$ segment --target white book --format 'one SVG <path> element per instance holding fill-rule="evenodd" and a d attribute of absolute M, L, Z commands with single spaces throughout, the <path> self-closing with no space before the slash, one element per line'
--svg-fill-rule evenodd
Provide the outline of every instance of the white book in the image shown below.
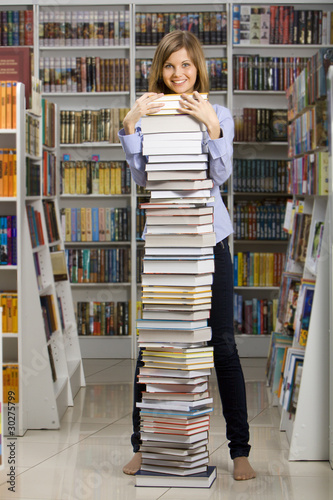
<path fill-rule="evenodd" d="M 198 155 L 202 153 L 202 145 L 201 141 L 187 141 L 174 141 L 166 142 L 165 145 L 161 143 L 155 146 L 153 145 L 145 145 L 145 143 L 142 144 L 142 151 L 143 155 L 168 155 L 172 150 L 173 154 L 183 155 L 194 154 L 198 154 Z"/>
<path fill-rule="evenodd" d="M 199 460 L 193 462 L 175 461 L 177 460 L 171 461 L 166 460 L 148 459 L 146 458 L 142 460 L 142 463 L 143 467 L 154 466 L 160 466 L 173 468 L 174 467 L 179 467 L 184 469 L 195 470 L 200 466 L 209 462 L 209 458 L 206 454 L 206 458 L 203 458 Z"/>
<path fill-rule="evenodd" d="M 161 449 L 155 446 L 149 446 L 145 445 L 145 446 L 140 447 L 140 452 L 143 449 L 142 453 L 156 454 L 160 456 L 176 456 L 180 458 L 182 457 L 184 458 L 204 452 L 207 450 L 207 446 L 205 445 L 199 447 L 195 449 L 190 449 L 168 448 L 163 448 Z"/>
<path fill-rule="evenodd" d="M 192 286 L 194 287 L 186 286 L 162 286 L 156 285 L 158 286 L 143 286 L 142 291 L 146 293 L 163 293 L 186 294 L 204 294 L 211 293 L 211 286 Z"/>
<path fill-rule="evenodd" d="M 202 180 L 177 180 L 155 181 L 147 181 L 146 185 L 146 189 L 151 190 L 170 190 L 174 191 L 185 190 L 194 190 L 213 189 L 213 181 L 210 179 L 204 179 Z"/>
<path fill-rule="evenodd" d="M 197 215 L 183 215 L 179 214 L 169 215 L 146 215 L 146 226 L 158 226 L 171 225 L 173 226 L 178 225 L 182 226 L 187 225 L 187 226 L 200 225 L 211 225 L 213 222 L 213 214 L 201 215 L 195 216 Z M 177 210 L 173 211 L 177 213 Z"/>
<path fill-rule="evenodd" d="M 194 474 L 196 475 L 191 474 L 187 477 L 167 474 L 150 471 L 146 471 L 140 470 L 136 473 L 135 478 L 137 487 L 163 487 L 168 488 L 172 487 L 177 488 L 185 487 L 194 488 L 209 488 L 215 480 L 217 476 L 216 467 L 211 467 L 209 466 L 201 472 Z"/>
<path fill-rule="evenodd" d="M 140 208 L 152 208 L 150 209 L 159 208 L 191 208 L 204 207 L 209 203 L 213 203 L 215 198 L 210 196 L 208 197 L 194 198 L 190 198 L 184 199 L 174 198 L 160 199 L 140 204 Z"/>
<path fill-rule="evenodd" d="M 202 200 L 210 196 L 210 189 L 203 189 L 199 190 L 157 190 L 151 191 L 151 200 L 168 199 L 178 199 L 182 202 L 184 201 L 183 199 L 187 198 L 191 200 L 191 198 L 201 198 Z"/>
<path fill-rule="evenodd" d="M 189 321 L 183 320 L 179 321 L 173 320 L 169 320 L 141 319 L 137 319 L 137 328 L 148 328 L 171 329 L 175 328 L 186 329 L 200 328 L 206 326 L 207 326 L 207 320 L 203 319 L 204 320 Z"/>
<path fill-rule="evenodd" d="M 162 246 L 161 248 L 155 247 L 145 247 L 145 255 L 150 255 L 154 256 L 163 255 L 176 255 L 180 256 L 187 255 L 213 255 L 213 247 L 177 247 L 173 248 L 173 247 L 165 249 Z"/>
<path fill-rule="evenodd" d="M 171 247 L 208 247 L 215 246 L 216 242 L 215 233 L 203 233 L 205 234 L 177 235 L 172 236 L 170 235 L 145 235 L 145 242 L 147 247 L 162 247 L 166 248 Z M 207 284 L 206 282 L 201 284 Z"/>
<path fill-rule="evenodd" d="M 185 372 L 181 370 L 173 370 L 171 374 L 170 370 L 159 368 L 149 368 L 145 367 L 140 367 L 140 375 L 151 376 L 171 377 L 175 379 L 176 378 L 189 379 L 187 380 L 194 379 L 204 376 L 208 376 L 212 373 L 210 369 L 201 370 L 199 375 L 197 371 L 191 371 Z"/>
<path fill-rule="evenodd" d="M 193 162 L 193 163 L 202 162 L 209 162 L 208 154 L 204 153 L 200 154 L 193 154 L 193 153 L 186 155 L 170 154 L 169 150 L 165 156 L 164 154 L 156 155 L 152 158 L 148 158 L 148 164 L 152 163 L 154 164 L 161 163 L 165 164 L 166 163 Z"/>
<path fill-rule="evenodd" d="M 185 175 L 186 171 L 193 172 L 199 172 L 193 175 L 198 175 L 200 171 L 205 172 L 208 170 L 208 163 L 200 161 L 196 162 L 193 161 L 173 162 L 170 161 L 169 163 L 147 163 L 145 167 L 146 172 L 150 172 L 150 174 L 159 172 L 164 173 L 171 172 L 173 173 L 169 175 L 175 176 L 177 173 Z M 149 181 L 149 175 L 148 178 Z"/>
<path fill-rule="evenodd" d="M 174 140 L 175 142 L 182 141 L 180 142 L 187 141 L 198 141 L 201 143 L 203 136 L 202 131 L 170 131 L 170 132 L 150 133 L 151 134 L 143 133 L 143 144 L 148 145 L 146 146 L 160 144 L 165 142 L 172 143 Z"/>
<path fill-rule="evenodd" d="M 169 319 L 173 318 L 177 320 L 184 320 L 188 321 L 192 320 L 194 321 L 202 319 L 208 319 L 210 316 L 210 310 L 196 311 L 176 311 L 170 308 L 170 310 L 164 311 L 152 311 L 148 310 L 148 311 L 143 310 L 142 315 L 142 319 Z"/>
<path fill-rule="evenodd" d="M 195 370 L 199 370 L 203 368 L 211 368 L 215 367 L 213 361 L 205 363 L 196 363 L 196 362 L 184 364 L 185 363 L 180 363 L 164 361 L 155 361 L 146 360 L 146 363 L 145 361 L 147 367 L 162 367 L 167 368 L 171 370 L 176 369 L 181 369 L 188 370 L 190 369 Z"/>
<path fill-rule="evenodd" d="M 154 225 L 150 225 L 146 224 L 146 234 L 196 234 L 211 233 L 214 229 L 213 224 L 205 224 L 195 225 L 197 224 L 189 225 L 174 224 Z"/>
<path fill-rule="evenodd" d="M 163 132 L 188 131 L 202 131 L 206 130 L 205 125 L 189 115 L 183 114 L 185 115 L 169 116 L 162 117 L 155 115 L 143 116 L 141 119 L 141 129 L 143 134 L 154 134 Z"/>
<path fill-rule="evenodd" d="M 142 274 L 142 285 L 153 285 L 160 284 L 165 286 L 182 285 L 190 286 L 207 285 L 212 285 L 212 273 L 207 273 L 203 274 Z"/>
<path fill-rule="evenodd" d="M 142 441 L 161 441 L 177 443 L 194 443 L 208 438 L 208 433 L 205 431 L 191 436 L 162 435 L 158 433 L 153 434 L 149 433 L 144 433 L 146 432 L 141 433 L 141 437 Z"/>
<path fill-rule="evenodd" d="M 213 273 L 215 268 L 214 259 L 194 260 L 148 260 L 144 258 L 143 261 L 143 273 L 178 274 L 176 273 L 187 274 L 191 274 L 193 273 L 198 274 L 209 273 Z"/>
<path fill-rule="evenodd" d="M 164 392 L 168 393 L 174 390 L 180 391 L 184 393 L 194 394 L 203 390 L 206 390 L 208 386 L 207 382 L 200 383 L 196 382 L 195 384 L 191 383 L 184 384 L 177 381 L 183 379 L 170 379 L 170 381 L 162 384 L 158 382 L 154 383 L 154 378 L 152 377 L 139 376 L 137 380 L 141 383 L 145 383 L 147 392 L 152 393 L 157 392 L 160 394 Z M 198 377 L 195 381 L 199 380 L 203 377 Z M 191 382 L 192 378 L 188 380 Z M 153 379 L 152 381 L 149 379 Z"/>
<path fill-rule="evenodd" d="M 186 330 L 186 331 L 179 329 L 164 331 L 166 330 L 141 329 L 139 332 L 139 341 L 153 341 L 158 342 L 167 340 L 170 342 L 179 342 L 179 341 L 191 343 L 195 341 L 209 341 L 211 338 L 211 327 L 204 327 L 191 330 Z"/>
<path fill-rule="evenodd" d="M 196 303 L 176 304 L 175 303 L 169 304 L 164 304 L 158 303 L 152 304 L 154 303 L 145 304 L 144 307 L 146 310 L 155 311 L 161 311 L 170 310 L 171 306 L 173 311 L 193 311 L 210 310 L 210 302 L 208 303 L 200 303 L 194 302 Z"/>
<path fill-rule="evenodd" d="M 209 397 L 209 393 L 207 390 L 202 392 L 193 392 L 189 393 L 189 392 L 184 393 L 180 392 L 161 392 L 153 391 L 155 392 L 146 391 L 142 392 L 142 396 L 143 400 L 155 399 L 164 400 L 172 400 L 193 401 Z M 178 391 L 178 387 L 174 387 L 173 389 Z M 172 424 L 176 427 L 180 427 L 175 424 Z"/>
<path fill-rule="evenodd" d="M 146 211 L 146 215 L 151 217 L 158 216 L 160 217 L 165 216 L 176 216 L 187 217 L 194 216 L 196 217 L 208 215 L 213 215 L 213 207 L 211 206 L 194 207 L 190 208 L 176 207 L 178 208 L 172 207 L 166 207 L 162 206 L 157 208 L 150 208 L 149 205 Z"/>
<path fill-rule="evenodd" d="M 202 180 L 207 179 L 207 169 L 199 170 L 174 170 L 176 169 L 168 170 L 162 170 L 158 169 L 157 171 L 151 171 L 147 170 L 147 182 L 157 181 L 184 180 Z"/>

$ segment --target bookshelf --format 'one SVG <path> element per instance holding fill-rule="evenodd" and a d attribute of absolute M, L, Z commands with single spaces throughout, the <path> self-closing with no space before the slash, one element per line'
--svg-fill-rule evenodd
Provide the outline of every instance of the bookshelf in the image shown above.
<path fill-rule="evenodd" d="M 333 254 L 332 249 L 332 243 L 333 239 L 332 226 L 333 200 L 332 196 L 333 194 L 332 173 L 333 163 L 332 165 L 333 129 L 332 123 L 333 115 L 333 68 L 330 66 L 327 79 L 328 93 L 327 92 L 328 99 L 329 133 L 328 139 L 329 143 L 329 188 L 328 203 L 329 225 L 328 224 L 329 232 L 328 236 L 329 254 L 329 261 L 330 277 L 332 274 L 332 266 L 333 262 L 332 257 Z M 332 349 L 333 337 L 333 322 L 332 309 L 329 307 L 329 353 L 330 351 L 329 360 L 329 395 L 330 393 L 329 402 L 329 458 L 332 469 L 333 467 L 333 437 L 332 433 L 333 425 L 333 404 L 332 391 L 333 369 Z M 333 293 L 332 280 L 329 280 L 329 300 L 331 304 Z"/>
<path fill-rule="evenodd" d="M 295 199 L 290 202 L 285 224 L 290 236 L 287 252 L 287 261 L 280 292 L 278 312 L 277 332 L 288 334 L 292 341 L 292 346 L 286 350 L 287 356 L 294 350 L 294 365 L 290 356 L 283 370 L 282 389 L 273 398 L 281 413 L 280 429 L 286 432 L 290 445 L 289 460 L 327 460 L 329 456 L 329 339 L 329 262 L 329 245 L 330 219 L 328 197 L 329 187 L 327 162 L 311 165 L 312 178 L 306 177 L 300 194 L 299 183 L 292 180 L 297 178 L 296 171 L 291 168 L 289 174 L 292 178 L 288 188 Z M 311 58 L 306 68 L 288 91 L 288 117 L 289 121 L 288 134 L 292 134 L 300 119 L 308 113 L 309 109 L 316 116 L 316 107 L 326 106 L 325 72 L 320 63 L 322 56 L 320 52 Z M 290 163 L 301 157 L 306 162 L 308 156 L 328 155 L 327 136 L 314 135 L 316 142 L 307 139 L 309 126 L 304 127 L 304 120 L 302 133 L 289 150 Z M 296 375 L 296 355 L 301 359 L 299 375 Z M 325 178 L 325 183 L 317 182 L 318 178 Z"/>
<path fill-rule="evenodd" d="M 143 14 L 147 25 L 147 14 L 172 13 L 180 14 L 203 12 L 226 13 L 227 38 L 221 42 L 219 38 L 204 42 L 204 49 L 208 60 L 224 59 L 228 71 L 224 75 L 224 87 L 219 87 L 215 82 L 210 94 L 211 102 L 224 105 L 233 111 L 235 122 L 239 124 L 240 110 L 248 106 L 253 108 L 286 109 L 285 95 L 282 89 L 250 90 L 234 89 L 233 74 L 239 58 L 244 57 L 251 61 L 254 56 L 266 59 L 273 58 L 306 58 L 317 50 L 318 44 L 258 44 L 238 45 L 233 43 L 233 26 L 232 13 L 235 2 L 220 3 L 214 0 L 206 4 L 196 0 L 185 0 L 181 5 L 174 3 L 165 5 L 158 1 L 138 1 L 131 3 L 116 3 L 111 5 L 103 0 L 92 5 L 89 1 L 72 1 L 70 7 L 66 1 L 53 2 L 46 0 L 40 0 L 37 4 L 38 14 L 55 15 L 59 10 L 66 12 L 97 11 L 97 16 L 107 10 L 129 13 L 130 34 L 128 44 L 118 45 L 102 45 L 94 40 L 82 41 L 82 46 L 66 45 L 66 38 L 47 45 L 35 35 L 36 67 L 43 69 L 46 58 L 75 58 L 79 57 L 122 58 L 129 59 L 129 91 L 89 92 L 57 91 L 47 92 L 45 96 L 58 104 L 58 110 L 102 109 L 107 95 L 109 107 L 130 107 L 143 90 L 135 91 L 135 81 L 138 68 L 137 60 L 144 61 L 140 68 L 142 75 L 146 74 L 154 52 L 154 38 L 152 33 L 151 45 L 136 42 L 135 34 L 138 14 Z M 98 197 L 95 205 L 91 195 L 77 195 L 68 199 L 65 194 L 59 197 L 59 209 L 82 206 L 86 202 L 92 207 L 96 205 L 122 207 L 131 207 L 131 284 L 106 286 L 73 284 L 74 303 L 85 300 L 92 301 L 104 294 L 111 300 L 115 295 L 131 302 L 131 332 L 135 332 L 136 303 L 139 297 L 139 288 L 136 283 L 137 267 L 141 266 L 137 254 L 141 247 L 135 230 L 138 199 L 142 194 L 137 194 L 133 185 L 130 196 Z M 234 160 L 253 159 L 269 161 L 286 161 L 288 147 L 286 141 L 252 141 L 234 140 Z M 288 196 L 285 190 L 270 192 L 266 189 L 252 193 L 235 189 L 235 170 L 233 178 L 229 179 L 227 191 L 222 194 L 232 219 L 236 212 L 236 206 L 250 201 L 268 205 L 284 204 Z M 59 158 L 66 153 L 74 160 L 90 159 L 93 154 L 99 154 L 101 160 L 122 161 L 124 156 L 118 144 L 88 143 L 84 144 L 67 144 L 60 147 Z M 117 357 L 136 356 L 136 340 L 133 334 L 130 338 L 98 338 L 94 336 L 79 336 L 83 356 L 95 356 L 93 345 L 111 342 L 122 347 L 117 350 Z M 231 251 L 235 255 L 239 252 L 249 251 L 259 253 L 285 252 L 286 240 L 237 240 L 234 233 L 230 238 Z M 267 355 L 270 334 L 257 335 L 236 333 L 241 356 Z M 235 292 L 245 300 L 275 300 L 278 295 L 278 287 L 242 287 L 235 288 Z M 317 5 L 315 9 L 330 10 L 331 4 L 324 1 Z M 303 2 L 297 1 L 293 4 L 296 11 L 304 8 Z M 269 5 L 289 6 L 285 3 L 272 2 Z M 240 4 L 250 7 L 254 3 L 246 1 Z M 73 244 L 66 244 L 66 248 L 74 248 Z M 264 1 L 255 5 L 267 5 Z M 152 22 L 157 20 L 152 16 Z"/>

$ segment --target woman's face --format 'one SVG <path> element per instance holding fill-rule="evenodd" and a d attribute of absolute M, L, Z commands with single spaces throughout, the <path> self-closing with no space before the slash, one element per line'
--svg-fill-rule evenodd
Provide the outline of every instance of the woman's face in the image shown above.
<path fill-rule="evenodd" d="M 197 69 L 185 48 L 183 48 L 171 54 L 165 62 L 163 66 L 162 73 L 163 80 L 165 84 L 170 90 L 173 93 L 181 94 L 182 93 L 192 93 L 193 91 L 197 76 Z"/>

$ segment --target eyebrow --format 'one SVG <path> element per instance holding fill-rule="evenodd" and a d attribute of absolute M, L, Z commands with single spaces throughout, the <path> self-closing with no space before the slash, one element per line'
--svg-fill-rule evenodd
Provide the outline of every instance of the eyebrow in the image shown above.
<path fill-rule="evenodd" d="M 187 59 L 183 61 L 182 60 L 182 65 L 184 62 L 188 62 L 192 63 L 192 61 L 188 59 Z M 173 64 L 171 62 L 167 60 L 164 64 Z"/>

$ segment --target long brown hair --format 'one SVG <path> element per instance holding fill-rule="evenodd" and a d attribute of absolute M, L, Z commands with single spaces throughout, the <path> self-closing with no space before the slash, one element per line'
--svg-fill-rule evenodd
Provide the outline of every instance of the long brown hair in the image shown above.
<path fill-rule="evenodd" d="M 199 92 L 208 92 L 209 88 L 209 82 L 206 64 L 204 54 L 199 40 L 193 33 L 186 31 L 176 30 L 169 33 L 162 38 L 157 47 L 153 59 L 149 77 L 149 91 L 158 93 L 162 92 L 166 94 L 170 93 L 170 89 L 164 84 L 162 73 L 164 63 L 173 53 L 183 48 L 185 48 L 194 64 L 197 70 L 197 76 L 194 89 Z"/>

